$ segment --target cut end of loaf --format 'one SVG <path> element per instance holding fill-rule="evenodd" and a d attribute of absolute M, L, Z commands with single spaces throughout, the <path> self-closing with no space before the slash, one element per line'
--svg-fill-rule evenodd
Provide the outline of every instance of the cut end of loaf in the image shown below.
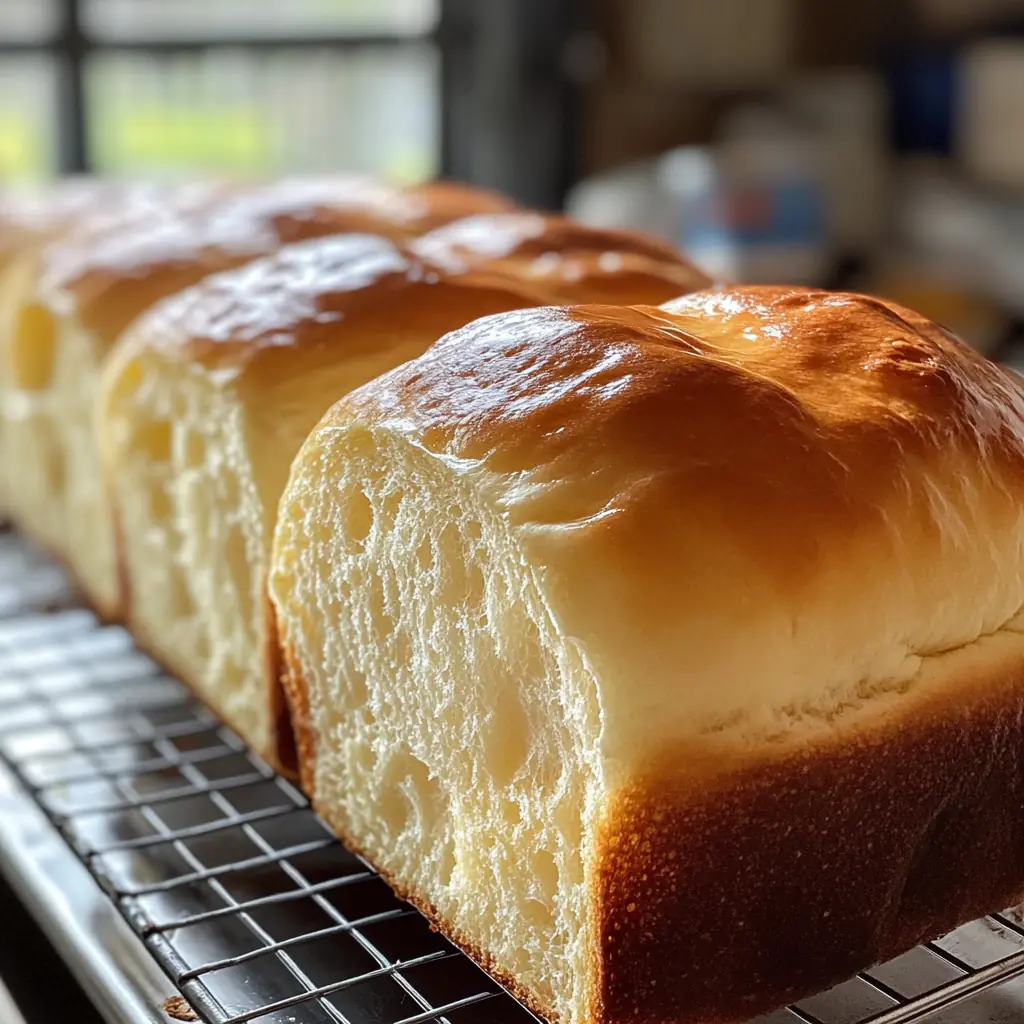
<path fill-rule="evenodd" d="M 270 588 L 290 662 L 300 748 L 314 759 L 306 774 L 317 804 L 344 837 L 500 977 L 515 978 L 532 1005 L 565 1024 L 586 1020 L 591 919 L 586 893 L 591 826 L 600 796 L 600 710 L 591 675 L 577 649 L 560 637 L 504 523 L 445 467 L 412 446 L 355 430 L 325 431 L 300 454 L 280 510 Z"/>
<path fill-rule="evenodd" d="M 94 402 L 99 380 L 99 362 L 92 336 L 71 318 L 58 316 L 42 303 L 26 302 L 20 309 L 7 342 L 4 405 L 4 439 L 7 482 L 12 514 L 21 527 L 72 567 L 90 602 L 103 616 L 112 617 L 118 613 L 118 586 L 114 534 L 108 500 L 101 476 L 94 436 Z"/>
<path fill-rule="evenodd" d="M 254 749 L 276 761 L 275 722 L 272 702 L 262 689 L 268 670 L 267 653 L 271 639 L 261 577 L 250 568 L 264 565 L 263 514 L 242 445 L 242 411 L 231 393 L 182 365 L 151 356 L 122 359 L 110 368 L 101 405 L 101 437 L 107 474 L 115 499 L 126 589 L 126 618 L 153 653 L 233 726 Z"/>

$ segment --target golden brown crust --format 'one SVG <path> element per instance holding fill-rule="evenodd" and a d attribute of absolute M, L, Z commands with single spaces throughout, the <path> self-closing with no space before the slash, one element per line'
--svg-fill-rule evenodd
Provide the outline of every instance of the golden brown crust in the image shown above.
<path fill-rule="evenodd" d="M 397 239 L 412 237 L 454 217 L 493 207 L 494 198 L 466 187 L 438 188 L 436 202 L 428 189 L 408 192 L 376 182 L 346 177 L 319 179 L 289 179 L 268 183 L 242 184 L 211 183 L 191 185 L 154 196 L 150 202 L 127 207 L 119 216 L 96 218 L 46 250 L 41 284 L 46 301 L 56 309 L 73 310 L 79 322 L 104 345 L 111 344 L 134 318 L 163 296 L 177 292 L 211 274 L 243 264 L 293 242 L 345 232 L 367 232 Z"/>
<path fill-rule="evenodd" d="M 468 186 L 462 183 L 446 180 L 434 180 L 408 189 L 405 194 L 415 221 L 417 232 L 427 231 L 435 227 L 470 215 L 508 212 L 516 209 L 516 205 L 508 197 L 491 190 Z"/>
<path fill-rule="evenodd" d="M 601 953 L 595 1024 L 737 1023 L 817 992 L 976 917 L 1018 903 L 1024 894 L 1024 771 L 1018 752 L 1024 748 L 1024 667 L 1017 653 L 1002 660 L 996 677 L 964 678 L 953 696 L 913 704 L 913 709 L 877 718 L 875 726 L 773 757 L 762 749 L 749 765 L 692 771 L 690 751 L 664 752 L 661 764 L 620 792 L 607 809 L 600 833 L 594 896 Z"/>
<path fill-rule="evenodd" d="M 269 690 L 265 697 L 270 717 L 269 737 L 266 750 L 261 755 L 279 773 L 292 780 L 298 779 L 298 755 L 294 730 L 291 722 L 284 690 L 281 680 L 284 669 L 275 613 L 264 583 L 262 587 L 266 641 L 265 655 L 266 663 L 264 677 L 267 681 Z"/>
<path fill-rule="evenodd" d="M 457 220 L 415 240 L 413 251 L 453 273 L 471 269 L 515 275 L 546 289 L 553 303 L 655 304 L 710 286 L 713 281 L 664 241 L 641 233 L 588 226 L 560 216 L 546 215 L 531 211 L 515 211 L 493 214 L 481 214 Z"/>
<path fill-rule="evenodd" d="M 703 292 L 662 307 L 535 309 L 489 317 L 443 339 L 425 356 L 378 378 L 339 402 L 320 424 L 344 446 L 361 430 L 445 461 L 489 508 L 499 509 L 561 635 L 576 647 L 600 712 L 601 811 L 589 884 L 595 928 L 591 1024 L 732 1024 L 805 996 L 1024 894 L 1024 384 L 917 315 L 869 297 L 792 288 L 737 288 Z M 432 494 L 419 514 L 433 516 Z"/>
<path fill-rule="evenodd" d="M 280 643 L 281 659 L 280 684 L 285 699 L 291 731 L 295 744 L 298 775 L 301 788 L 312 800 L 315 795 L 315 774 L 316 736 L 310 713 L 308 684 L 303 677 L 301 663 L 292 645 L 284 638 Z"/>
<path fill-rule="evenodd" d="M 547 293 L 515 275 L 440 270 L 415 257 L 406 246 L 377 234 L 351 233 L 294 244 L 232 272 L 217 275 L 159 305 L 129 333 L 123 354 L 147 347 L 171 359 L 194 362 L 218 371 L 243 369 L 274 383 L 297 372 L 296 350 L 322 354 L 330 361 L 345 361 L 378 354 L 409 336 L 422 340 L 422 348 L 454 326 L 493 311 L 534 305 L 551 299 Z"/>
<path fill-rule="evenodd" d="M 556 621 L 600 664 L 604 757 L 627 776 L 637 753 L 687 734 L 728 746 L 770 739 L 840 705 L 857 708 L 915 676 L 924 658 L 1005 626 L 1024 608 L 1024 383 L 909 311 L 863 296 L 800 289 L 738 288 L 694 294 L 661 307 L 582 307 L 529 309 L 488 317 L 442 338 L 425 357 L 383 375 L 339 402 L 321 422 L 321 431 L 357 424 L 402 438 L 461 467 L 506 516 L 528 561 L 542 572 Z"/>

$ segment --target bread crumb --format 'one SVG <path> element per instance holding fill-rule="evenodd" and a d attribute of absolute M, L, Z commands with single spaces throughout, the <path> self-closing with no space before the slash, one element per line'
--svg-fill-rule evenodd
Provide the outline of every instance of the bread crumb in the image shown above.
<path fill-rule="evenodd" d="M 166 999 L 163 1004 L 163 1010 L 170 1017 L 176 1020 L 186 1022 L 194 1022 L 199 1020 L 197 1015 L 182 996 L 176 995 Z"/>

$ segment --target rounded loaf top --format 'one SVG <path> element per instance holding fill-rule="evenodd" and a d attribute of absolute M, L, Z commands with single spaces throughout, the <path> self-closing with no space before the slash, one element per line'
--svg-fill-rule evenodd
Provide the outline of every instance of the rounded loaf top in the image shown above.
<path fill-rule="evenodd" d="M 369 383 L 335 405 L 320 427 L 403 437 L 473 484 L 510 527 L 545 591 L 553 617 L 601 679 L 606 754 L 624 759 L 651 755 L 665 737 L 785 736 L 796 724 L 827 724 L 844 711 L 913 685 L 927 660 L 1011 626 L 1024 604 L 1024 390 L 1017 376 L 985 360 L 938 326 L 899 306 L 862 296 L 794 288 L 748 287 L 699 292 L 657 307 L 540 308 L 487 317 L 445 337 L 425 355 Z"/>
<path fill-rule="evenodd" d="M 500 213 L 482 213 L 453 221 L 415 240 L 414 247 L 419 254 L 450 268 L 487 267 L 536 280 L 551 292 L 556 302 L 657 303 L 682 293 L 708 287 L 713 282 L 665 241 L 647 235 L 621 230 L 594 227 L 560 216 L 546 215 L 532 211 L 512 211 Z"/>
<path fill-rule="evenodd" d="M 418 338 L 422 349 L 456 325 L 488 312 L 534 305 L 548 300 L 550 296 L 515 276 L 447 270 L 417 257 L 406 244 L 377 234 L 347 233 L 295 243 L 241 267 L 212 276 L 154 306 L 125 336 L 125 349 L 149 348 L 175 359 L 194 360 L 210 369 L 253 368 L 265 354 L 279 373 L 272 351 L 331 348 L 339 359 Z"/>
<path fill-rule="evenodd" d="M 72 314 L 108 344 L 144 306 L 209 274 L 244 263 L 293 242 L 341 232 L 371 232 L 394 238 L 410 237 L 479 208 L 491 209 L 497 201 L 490 194 L 452 185 L 406 190 L 358 177 L 287 179 L 273 182 L 192 184 L 167 191 L 143 209 L 136 204 L 115 215 L 95 217 L 46 250 L 41 287 L 45 299 L 54 309 Z"/>

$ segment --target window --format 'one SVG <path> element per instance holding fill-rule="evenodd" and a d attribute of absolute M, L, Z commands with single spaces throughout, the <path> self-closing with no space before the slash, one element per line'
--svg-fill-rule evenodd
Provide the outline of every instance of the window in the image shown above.
<path fill-rule="evenodd" d="M 437 0 L 161 0 L 0 0 L 0 178 L 37 177 L 63 168 L 129 176 L 198 173 L 292 173 L 352 170 L 415 181 L 438 173 L 440 142 L 440 74 L 436 38 Z"/>

